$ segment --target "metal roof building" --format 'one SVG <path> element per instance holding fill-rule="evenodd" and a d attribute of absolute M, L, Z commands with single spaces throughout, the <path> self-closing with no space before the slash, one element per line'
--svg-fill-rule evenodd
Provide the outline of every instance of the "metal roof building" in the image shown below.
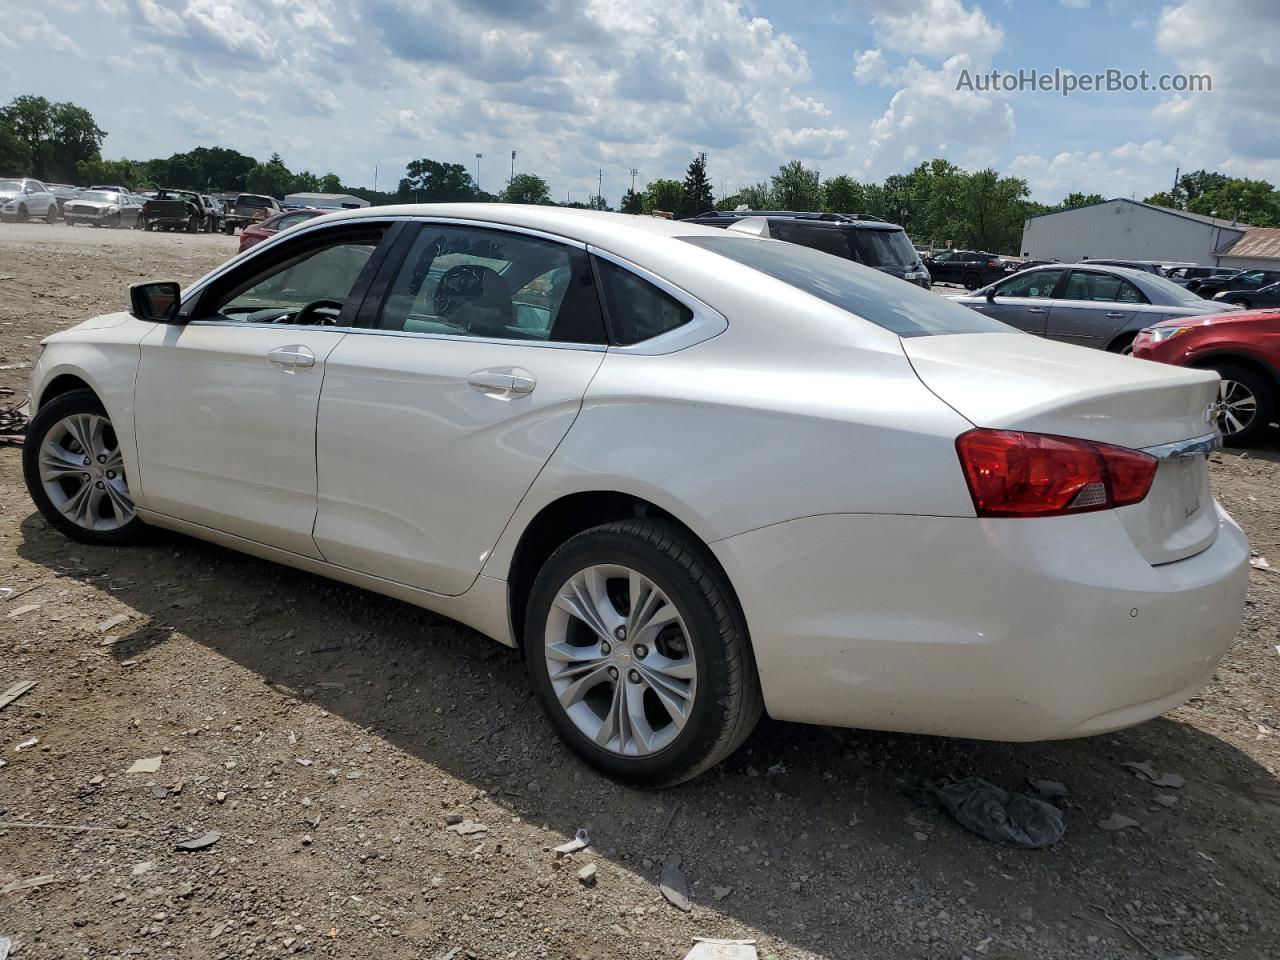
<path fill-rule="evenodd" d="M 1249 226 L 1238 222 L 1121 198 L 1031 217 L 1024 222 L 1022 254 L 1032 258 L 1076 262 L 1083 259 L 1116 258 L 1147 261 L 1217 266 L 1222 255 L 1252 230 Z"/>
<path fill-rule="evenodd" d="M 334 210 L 364 208 L 370 205 L 369 201 L 351 195 L 343 194 L 319 193 L 304 192 L 291 194 L 284 197 L 282 202 L 284 206 L 288 207 L 292 206 Z"/>
<path fill-rule="evenodd" d="M 1246 230 L 1245 235 L 1218 256 L 1218 265 L 1243 269 L 1280 269 L 1280 228 L 1253 227 Z"/>

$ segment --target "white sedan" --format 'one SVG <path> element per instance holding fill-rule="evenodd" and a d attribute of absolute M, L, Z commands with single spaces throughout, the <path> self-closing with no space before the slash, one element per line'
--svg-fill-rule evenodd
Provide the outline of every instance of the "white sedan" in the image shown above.
<path fill-rule="evenodd" d="M 92 544 L 123 544 L 153 524 L 384 593 L 447 615 L 523 652 L 535 693 L 560 736 L 584 759 L 615 777 L 656 786 L 686 780 L 730 754 L 765 711 L 784 720 L 988 739 L 1031 740 L 1091 735 L 1140 722 L 1181 704 L 1207 681 L 1238 627 L 1247 583 L 1247 541 L 1210 493 L 1206 456 L 1213 448 L 1217 376 L 1038 339 L 877 271 L 782 241 L 666 220 L 542 207 L 467 204 L 370 208 L 320 217 L 268 240 L 181 291 L 172 282 L 135 285 L 130 312 L 102 316 L 48 338 L 34 368 L 24 475 L 37 508 L 64 534 Z"/>

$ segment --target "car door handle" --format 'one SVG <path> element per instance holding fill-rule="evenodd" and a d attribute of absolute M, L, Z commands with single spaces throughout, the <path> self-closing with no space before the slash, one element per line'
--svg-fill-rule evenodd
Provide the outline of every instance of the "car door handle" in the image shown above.
<path fill-rule="evenodd" d="M 266 357 L 274 366 L 291 373 L 300 368 L 309 368 L 315 365 L 315 354 L 304 345 L 290 345 L 282 347 L 276 348 L 268 352 Z"/>
<path fill-rule="evenodd" d="M 1027 312 L 1031 314 L 1041 314 L 1045 313 L 1045 309 L 1038 307 L 1027 307 Z"/>
<path fill-rule="evenodd" d="M 1123 319 L 1128 315 L 1124 312 L 1110 311 L 1105 314 L 1106 318 L 1115 319 Z"/>
<path fill-rule="evenodd" d="M 502 394 L 526 395 L 532 393 L 536 385 L 536 379 L 525 371 L 508 368 L 503 369 L 487 369 L 475 371 L 468 375 L 467 384 L 489 395 Z"/>

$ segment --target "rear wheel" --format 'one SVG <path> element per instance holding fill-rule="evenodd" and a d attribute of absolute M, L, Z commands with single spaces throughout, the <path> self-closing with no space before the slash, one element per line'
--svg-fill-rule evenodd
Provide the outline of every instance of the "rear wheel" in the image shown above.
<path fill-rule="evenodd" d="M 1133 351 L 1133 344 L 1136 337 L 1136 332 L 1127 332 L 1116 337 L 1107 347 L 1108 351 L 1125 355 L 1130 355 Z"/>
<path fill-rule="evenodd" d="M 1226 444 L 1234 446 L 1247 446 L 1254 442 L 1269 426 L 1276 414 L 1274 385 L 1262 374 L 1249 367 L 1232 364 L 1222 364 L 1216 368 L 1222 380 L 1219 390 L 1218 406 L 1218 424 Z"/>
<path fill-rule="evenodd" d="M 117 545 L 135 540 L 143 526 L 130 495 L 119 438 L 101 402 L 91 390 L 79 390 L 60 395 L 43 406 L 30 423 L 23 448 L 24 479 L 34 503 L 48 522 L 72 539 L 92 544 Z"/>
<path fill-rule="evenodd" d="M 186 226 L 186 231 L 189 233 L 196 233 L 199 231 L 200 223 L 199 218 L 193 214 L 188 220 Z"/>
<path fill-rule="evenodd" d="M 524 648 L 526 665 L 540 703 L 559 735 L 576 754 L 609 776 L 640 785 L 660 788 L 691 779 L 731 754 L 754 728 L 762 710 L 760 689 L 742 616 L 726 582 L 703 547 L 674 525 L 648 520 L 627 520 L 594 527 L 569 539 L 546 562 L 533 585 L 525 622 Z"/>
<path fill-rule="evenodd" d="M 982 286 L 981 278 L 979 274 L 975 272 L 968 272 L 963 275 L 962 282 L 966 290 L 975 290 Z"/>
<path fill-rule="evenodd" d="M 1238 305 L 1247 310 L 1252 308 L 1251 302 L 1245 298 L 1241 298 L 1230 301 Z"/>

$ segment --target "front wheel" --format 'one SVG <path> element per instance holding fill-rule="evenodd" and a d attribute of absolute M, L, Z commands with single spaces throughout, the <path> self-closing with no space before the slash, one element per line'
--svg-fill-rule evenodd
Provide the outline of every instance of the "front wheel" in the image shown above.
<path fill-rule="evenodd" d="M 540 704 L 563 741 L 580 757 L 609 776 L 638 785 L 661 788 L 691 779 L 731 754 L 752 731 L 762 711 L 761 693 L 743 619 L 730 588 L 704 547 L 672 524 L 629 519 L 592 528 L 567 540 L 546 562 L 535 581 L 527 608 L 523 643 L 527 668 Z"/>
<path fill-rule="evenodd" d="M 118 545 L 135 540 L 143 528 L 130 493 L 118 436 L 101 402 L 91 390 L 79 390 L 60 395 L 43 406 L 29 424 L 23 448 L 24 479 L 30 495 L 43 516 L 53 526 L 74 540 L 97 545 Z"/>
<path fill-rule="evenodd" d="M 966 290 L 972 291 L 978 289 L 982 284 L 980 275 L 976 273 L 971 272 L 964 274 L 962 282 Z"/>
<path fill-rule="evenodd" d="M 186 232 L 193 234 L 199 232 L 200 223 L 199 218 L 193 215 L 188 220 L 186 227 Z"/>
<path fill-rule="evenodd" d="M 1229 302 L 1236 304 L 1246 310 L 1252 309 L 1252 304 L 1248 299 L 1240 298 Z"/>
<path fill-rule="evenodd" d="M 52 203 L 47 206 L 45 217 L 45 222 L 49 224 L 55 224 L 58 218 L 58 209 L 56 203 Z"/>
<path fill-rule="evenodd" d="M 1248 446 L 1257 440 L 1276 416 L 1275 388 L 1268 378 L 1251 368 L 1232 364 L 1222 364 L 1217 369 L 1221 379 L 1217 406 L 1219 427 L 1225 443 L 1232 446 Z"/>

